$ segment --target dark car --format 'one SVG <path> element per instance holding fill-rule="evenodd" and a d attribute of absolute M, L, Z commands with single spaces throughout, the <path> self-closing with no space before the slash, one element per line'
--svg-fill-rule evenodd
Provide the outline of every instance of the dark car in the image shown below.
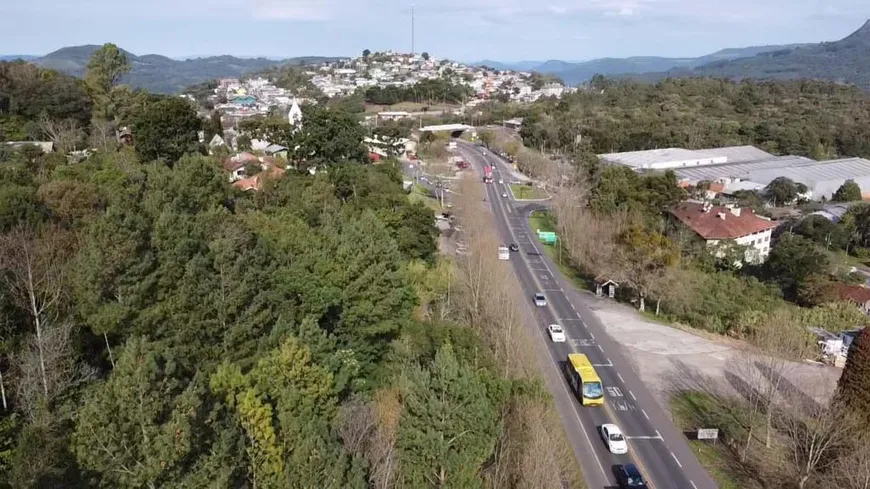
<path fill-rule="evenodd" d="M 634 464 L 626 464 L 620 466 L 614 471 L 620 488 L 627 489 L 646 489 L 648 488 L 640 472 Z"/>
<path fill-rule="evenodd" d="M 519 246 L 515 243 L 511 243 L 509 246 L 509 250 L 512 252 L 518 252 L 519 250 Z"/>

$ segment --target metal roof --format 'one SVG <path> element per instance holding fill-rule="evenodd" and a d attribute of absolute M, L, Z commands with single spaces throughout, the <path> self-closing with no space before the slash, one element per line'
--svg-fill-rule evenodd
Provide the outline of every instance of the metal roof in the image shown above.
<path fill-rule="evenodd" d="M 678 168 L 674 170 L 678 177 L 695 182 L 704 180 L 713 181 L 720 179 L 732 179 L 751 180 L 764 184 L 768 183 L 750 177 L 749 175 L 761 170 L 819 163 L 814 160 L 798 156 L 782 156 L 766 160 L 740 163 L 728 163 L 716 165 L 710 165 L 687 168 Z"/>
<path fill-rule="evenodd" d="M 669 166 L 679 166 L 684 162 L 691 161 L 696 162 L 702 160 L 707 160 L 705 164 L 714 164 L 713 157 L 699 152 L 678 148 L 664 148 L 651 150 L 627 152 L 603 154 L 599 155 L 599 158 L 609 163 L 619 164 L 633 168 L 638 169 Z"/>
<path fill-rule="evenodd" d="M 821 182 L 847 180 L 870 175 L 870 160 L 859 158 L 848 158 L 844 159 L 808 163 L 784 167 L 752 171 L 748 179 L 759 182 L 770 181 L 778 177 L 786 177 L 809 186 Z"/>
<path fill-rule="evenodd" d="M 734 146 L 711 149 L 697 150 L 696 152 L 713 156 L 725 156 L 727 159 L 727 163 L 737 163 L 775 159 L 776 156 L 750 145 L 744 145 L 742 146 Z"/>
<path fill-rule="evenodd" d="M 442 125 L 435 125 L 425 126 L 419 129 L 421 132 L 425 132 L 429 131 L 433 132 L 440 131 L 452 131 L 467 130 L 474 129 L 473 127 L 465 124 L 446 124 Z"/>

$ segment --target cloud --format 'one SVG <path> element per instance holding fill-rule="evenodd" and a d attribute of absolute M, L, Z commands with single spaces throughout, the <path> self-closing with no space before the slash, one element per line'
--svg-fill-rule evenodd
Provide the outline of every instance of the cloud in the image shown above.
<path fill-rule="evenodd" d="M 330 0 L 255 0 L 251 13 L 254 18 L 264 20 L 318 21 L 330 20 L 339 9 L 336 1 Z"/>

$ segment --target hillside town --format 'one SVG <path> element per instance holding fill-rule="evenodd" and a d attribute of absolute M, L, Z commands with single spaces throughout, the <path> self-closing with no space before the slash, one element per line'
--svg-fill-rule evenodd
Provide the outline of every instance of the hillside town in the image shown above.
<path fill-rule="evenodd" d="M 468 87 L 472 94 L 457 111 L 494 99 L 513 102 L 533 102 L 543 97 L 557 97 L 576 91 L 576 87 L 567 87 L 555 79 L 546 80 L 529 72 L 503 71 L 470 65 L 430 56 L 426 53 L 418 54 L 404 54 L 389 51 L 382 53 L 376 53 L 314 67 L 304 72 L 314 86 L 328 98 L 348 96 L 371 87 L 412 87 L 423 80 L 441 80 L 457 85 Z M 314 100 L 300 97 L 283 88 L 276 87 L 273 80 L 257 75 L 246 78 L 227 78 L 219 79 L 210 100 L 225 119 L 234 123 L 243 118 L 268 115 L 272 107 L 287 109 L 294 103 L 314 102 Z"/>

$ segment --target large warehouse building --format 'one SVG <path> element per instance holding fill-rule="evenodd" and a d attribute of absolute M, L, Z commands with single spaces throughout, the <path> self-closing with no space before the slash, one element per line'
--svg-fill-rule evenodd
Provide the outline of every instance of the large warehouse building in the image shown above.
<path fill-rule="evenodd" d="M 870 160 L 859 158 L 820 161 L 798 156 L 775 156 L 751 146 L 738 146 L 704 150 L 688 150 L 676 148 L 599 155 L 601 162 L 627 166 L 639 172 L 673 170 L 682 183 L 694 185 L 701 181 L 717 182 L 723 184 L 726 193 L 744 189 L 761 189 L 778 177 L 785 177 L 808 186 L 811 199 L 829 199 L 842 184 L 850 180 L 858 184 L 866 198 L 870 198 Z"/>

